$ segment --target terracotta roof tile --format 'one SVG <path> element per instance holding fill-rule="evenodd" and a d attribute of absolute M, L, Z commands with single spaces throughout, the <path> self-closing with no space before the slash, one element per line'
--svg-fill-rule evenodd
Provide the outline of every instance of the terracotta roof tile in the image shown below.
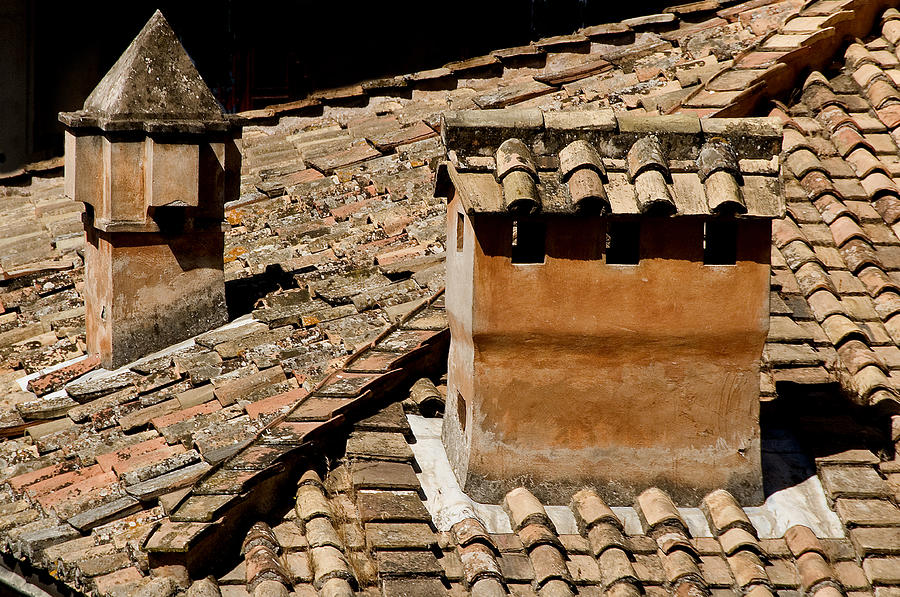
<path fill-rule="evenodd" d="M 892 50 L 891 33 L 896 20 L 887 20 L 882 31 L 889 38 L 864 50 L 860 65 L 878 65 L 886 77 L 874 77 L 881 82 L 881 96 L 874 96 L 876 102 L 889 102 L 876 113 L 869 108 L 869 99 L 860 95 L 855 82 L 848 77 L 830 81 L 831 94 L 816 90 L 819 97 L 810 91 L 814 86 L 827 89 L 818 78 L 819 83 L 807 87 L 809 93 L 792 112 L 804 116 L 794 116 L 787 125 L 787 184 L 796 185 L 791 193 L 793 220 L 784 232 L 778 222 L 775 229 L 777 246 L 784 249 L 785 253 L 776 250 L 775 261 L 790 265 L 790 269 L 775 269 L 773 312 L 782 304 L 787 311 L 779 315 L 784 321 L 773 320 L 770 346 L 814 346 L 821 352 L 812 363 L 827 363 L 838 375 L 850 376 L 862 396 L 880 396 L 892 382 L 884 369 L 899 359 L 887 358 L 885 349 L 895 348 L 885 329 L 900 329 L 900 316 L 896 313 L 896 286 L 884 268 L 894 261 L 891 253 L 884 250 L 895 233 L 889 227 L 900 214 L 893 214 L 897 196 L 891 179 L 895 169 L 890 159 L 891 151 L 888 138 L 871 138 L 865 136 L 889 128 L 895 124 L 888 80 L 891 61 L 883 50 Z M 525 540 L 516 538 L 520 552 L 503 551 L 506 547 L 512 548 L 514 535 L 488 534 L 496 548 L 488 545 L 488 541 L 479 533 L 471 534 L 470 545 L 484 545 L 495 560 L 500 574 L 486 575 L 469 586 L 473 594 L 505 591 L 505 583 L 513 595 L 534 592 L 527 583 L 542 582 L 541 594 L 599 594 L 601 591 L 632 596 L 644 592 L 655 596 L 670 588 L 673 592 L 690 592 L 691 587 L 733 590 L 746 587 L 747 592 L 768 593 L 771 586 L 781 590 L 798 590 L 801 575 L 796 571 L 795 557 L 783 550 L 775 552 L 774 540 L 764 539 L 754 544 L 752 536 L 756 529 L 733 521 L 713 532 L 721 531 L 719 538 L 691 537 L 683 530 L 668 538 L 671 529 L 661 527 L 660 542 L 642 535 L 626 536 L 621 532 L 622 521 L 588 495 L 582 495 L 582 502 L 571 507 L 581 534 L 557 535 L 548 519 L 522 527 Z M 344 174 L 343 166 L 338 167 L 337 176 L 342 182 L 334 182 L 330 177 L 307 180 L 307 176 L 293 177 L 299 170 L 279 174 L 264 160 L 274 157 L 290 164 L 294 157 L 318 154 L 310 138 L 296 139 L 303 148 L 302 152 L 274 128 L 262 127 L 245 130 L 245 160 L 258 160 L 250 167 L 255 171 L 247 175 L 248 191 L 245 197 L 262 196 L 262 200 L 230 210 L 236 227 L 229 233 L 229 250 L 247 252 L 236 255 L 228 270 L 237 277 L 264 270 L 269 263 L 295 264 L 298 267 L 289 273 L 305 288 L 312 276 L 344 274 L 333 272 L 336 263 L 350 263 L 352 259 L 344 256 L 344 247 L 364 245 L 374 240 L 388 229 L 376 215 L 385 204 L 380 199 L 357 205 L 356 195 L 368 192 L 363 189 L 375 180 L 371 174 L 360 174 L 364 169 L 354 170 L 354 174 Z M 242 368 L 252 360 L 270 364 L 258 366 L 259 369 L 283 362 L 283 371 L 295 371 L 314 380 L 312 386 L 335 366 L 329 363 L 344 349 L 338 345 L 337 350 L 324 344 L 320 324 L 300 325 L 307 313 L 297 309 L 290 322 L 282 321 L 277 324 L 303 331 L 303 338 L 265 334 L 257 345 L 243 339 L 248 329 L 235 336 L 223 362 L 209 364 L 210 374 L 198 363 L 177 370 L 175 376 L 187 373 L 186 384 L 166 397 L 166 387 L 160 387 L 158 397 L 150 394 L 134 396 L 117 405 L 118 398 L 92 413 L 74 411 L 77 421 L 64 415 L 72 423 L 34 429 L 34 437 L 46 437 L 35 446 L 35 454 L 26 458 L 60 458 L 53 455 L 67 447 L 66 454 L 83 454 L 90 459 L 88 450 L 63 445 L 77 441 L 89 431 L 80 427 L 111 424 L 108 428 L 119 434 L 123 417 L 125 426 L 133 431 L 146 426 L 153 419 L 146 416 L 157 412 L 155 421 L 161 424 L 179 420 L 204 428 L 216 426 L 215 414 L 191 410 L 209 401 L 207 398 L 193 403 L 193 394 L 184 395 L 185 390 L 206 397 L 212 388 L 208 380 L 228 371 L 239 371 L 236 377 L 256 374 L 255 370 Z M 430 591 L 446 592 L 446 584 L 456 590 L 463 575 L 461 570 L 453 576 L 451 558 L 460 548 L 442 543 L 427 560 L 419 562 L 418 556 L 428 552 L 404 550 L 370 558 L 356 546 L 362 545 L 353 537 L 356 522 L 344 522 L 344 516 L 354 517 L 353 509 L 345 506 L 333 511 L 341 513 L 341 522 L 334 522 L 334 532 L 347 546 L 344 552 L 333 546 L 335 534 L 318 549 L 336 549 L 314 556 L 307 546 L 284 548 L 289 560 L 294 563 L 289 581 L 300 594 L 307 589 L 314 590 L 308 583 L 324 591 L 337 591 L 337 594 L 349 587 L 379 591 L 375 588 L 381 582 L 385 591 L 406 591 L 409 594 L 428 594 Z M 354 465 L 350 467 L 350 478 L 359 482 L 358 488 L 350 480 L 343 485 L 357 493 L 352 499 L 341 489 L 320 494 L 331 503 L 343 503 L 342 496 L 351 503 L 358 503 L 360 516 L 363 513 L 364 495 L 400 495 L 398 502 L 387 509 L 384 502 L 365 497 L 377 506 L 369 505 L 367 516 L 380 523 L 428 523 L 418 492 L 421 490 L 413 468 L 389 469 L 396 464 L 379 460 L 372 463 L 377 474 L 365 476 Z M 653 61 L 657 59 L 650 54 L 633 57 L 652 45 L 632 43 L 623 37 L 625 49 L 596 56 L 584 53 L 584 61 L 576 59 L 571 63 L 578 77 L 597 77 L 583 87 L 572 86 L 573 96 L 560 99 L 555 94 L 540 95 L 534 101 L 539 106 L 542 102 L 596 101 L 603 105 L 622 107 L 625 103 L 592 89 L 592 86 L 633 74 L 633 84 L 638 84 L 635 73 L 625 73 L 620 64 L 633 64 L 636 60 L 647 60 L 639 66 L 643 75 L 657 72 L 661 82 L 672 74 Z M 304 398 L 299 390 L 279 389 L 280 393 L 245 407 L 260 424 L 269 424 L 271 430 L 259 436 L 268 456 L 276 453 L 268 448 L 297 450 L 301 443 L 329 434 L 337 434 L 344 416 L 336 417 L 332 421 L 291 422 L 268 419 L 282 417 L 281 410 L 291 409 Z M 754 53 L 752 50 L 737 58 L 737 68 L 709 80 L 708 90 L 736 93 L 724 98 L 743 102 L 741 106 L 751 106 L 748 96 L 761 99 L 764 95 L 743 94 L 746 87 L 761 79 L 777 87 L 778 81 L 785 81 L 787 63 L 779 63 L 782 67 L 766 70 L 751 65 L 774 58 L 801 64 L 810 55 L 797 52 Z M 797 1 L 766 4 L 754 1 L 722 10 L 720 15 L 754 36 L 768 28 L 777 27 L 785 17 L 801 8 Z M 409 230 L 417 229 L 417 219 L 430 218 L 431 237 L 423 236 L 409 247 L 411 255 L 419 252 L 426 244 L 439 241 L 444 217 L 439 206 L 425 205 L 428 191 L 411 190 L 411 198 L 398 201 L 404 210 L 410 209 L 402 226 Z M 851 563 L 845 559 L 831 563 L 831 577 L 855 591 L 861 582 L 858 578 L 852 583 L 844 579 L 869 572 L 879 583 L 889 581 L 890 558 L 894 556 L 872 552 L 874 555 L 864 558 L 860 570 L 848 568 L 843 574 L 838 564 Z M 403 367 L 411 361 L 405 352 L 369 350 L 347 369 L 359 373 L 372 374 Z M 163 522 L 160 537 L 154 532 L 147 545 L 153 553 L 162 545 L 162 537 L 171 534 L 165 549 L 193 547 L 204 539 L 205 526 L 178 527 L 178 532 L 173 534 L 173 522 Z M 773 367 L 770 377 L 780 385 L 784 382 L 825 384 L 836 379 L 818 365 L 792 366 L 789 370 Z M 361 136 L 376 145 L 377 157 L 364 163 L 374 169 L 384 168 L 391 160 L 402 160 L 392 141 L 379 143 L 378 139 L 388 139 L 397 123 Z M 801 17 L 788 21 L 787 33 L 821 24 L 844 5 L 825 1 L 805 7 Z M 696 47 L 701 41 L 701 30 L 718 31 L 715 36 L 727 36 L 729 33 L 716 20 L 670 37 L 679 44 L 674 47 L 659 46 L 658 38 L 652 42 L 665 53 Z M 352 150 L 350 129 L 374 125 L 360 121 L 351 125 L 336 125 L 342 133 L 335 135 L 333 131 L 321 138 L 330 138 L 327 149 L 320 144 L 318 158 L 326 161 L 343 151 Z M 98 585 L 111 586 L 112 581 L 142 582 L 138 566 L 127 565 L 126 559 L 102 565 L 124 568 L 109 572 L 97 563 Z M 414 99 L 397 112 L 401 122 L 437 124 L 433 114 L 441 108 L 427 106 L 424 100 Z M 33 471 L 46 469 L 30 478 L 26 472 L 16 483 L 20 492 L 28 486 L 72 471 L 54 467 L 60 461 L 40 460 L 41 466 L 34 465 Z M 870 474 L 859 480 L 840 483 L 829 470 L 833 465 L 822 467 L 827 490 L 843 495 L 844 490 L 852 493 L 855 483 L 862 487 L 877 483 Z M 232 494 L 191 495 L 185 503 L 203 514 L 203 508 L 197 500 L 201 498 L 217 498 L 226 506 L 206 505 L 207 512 L 218 516 L 230 511 Z M 74 386 L 73 398 L 84 401 L 103 400 L 92 392 L 112 393 L 117 382 L 105 381 L 92 390 L 88 384 Z M 848 500 L 869 501 L 888 505 L 887 494 L 879 490 L 865 493 L 867 497 L 836 497 L 839 514 L 850 521 L 849 507 L 840 505 Z M 125 385 L 145 387 L 169 383 L 173 378 L 169 372 L 143 379 L 155 372 L 144 370 L 135 373 L 141 377 L 125 380 Z M 391 350 L 409 350 L 431 346 L 420 343 L 427 338 L 396 336 L 390 341 Z M 4 292 L 2 299 L 6 309 L 15 309 L 20 304 L 28 306 L 30 300 L 40 300 L 37 294 L 25 292 L 11 296 Z M 853 166 L 856 165 L 830 156 L 850 154 L 865 149 L 879 164 L 876 164 L 863 153 L 854 158 L 869 173 L 862 181 Z M 609 35 L 629 36 L 628 26 L 584 32 L 604 44 Z M 425 80 L 436 76 L 452 81 L 455 88 L 459 79 L 449 69 L 421 77 L 410 77 L 410 84 L 421 86 Z M 652 107 L 652 95 L 640 96 L 642 91 L 626 90 L 623 94 L 632 105 L 640 105 L 640 98 L 645 97 L 647 107 Z M 871 509 L 872 514 L 853 513 L 855 523 L 863 521 L 877 523 L 884 507 Z M 571 45 L 573 39 L 552 40 L 547 43 L 550 65 L 562 63 L 556 58 L 553 44 Z M 245 399 L 254 393 L 251 390 L 235 392 L 234 413 L 243 413 Z M 27 507 L 9 515 L 27 523 L 30 515 L 42 520 L 40 513 Z M 883 538 L 865 537 L 866 543 L 858 542 L 865 549 L 885 550 Z M 197 430 L 176 433 L 174 429 L 166 436 L 193 444 Z M 392 187 L 402 188 L 397 170 L 378 175 Z M 350 308 L 349 313 L 356 311 L 356 303 L 338 296 L 335 306 L 327 306 L 330 309 Z M 367 247 L 361 253 L 366 261 L 379 252 L 407 250 L 407 247 L 372 247 L 379 250 L 370 254 Z M 329 101 L 358 96 L 358 93 L 368 93 L 365 86 L 351 92 L 331 94 Z M 860 23 L 870 18 L 870 10 L 863 10 L 853 25 L 856 38 L 866 34 L 858 32 Z M 825 582 L 812 585 L 809 593 L 826 593 L 835 587 Z M 600 59 L 613 65 L 599 75 L 584 65 L 601 64 Z M 265 242 L 281 243 L 269 257 L 258 248 Z M 352 336 L 352 326 L 331 332 L 331 338 Z M 246 592 L 248 580 L 243 573 L 237 583 L 227 586 Z M 358 235 L 376 235 L 357 242 L 346 237 L 358 233 L 348 225 L 360 226 Z M 330 217 L 332 209 L 344 210 L 348 219 L 342 222 Z M 802 177 L 802 188 L 791 174 L 795 165 L 807 175 Z M 840 36 L 849 31 L 847 21 L 834 22 Z M 430 174 L 424 166 L 413 167 L 410 172 L 420 170 L 426 187 Z M 508 70 L 516 68 L 511 61 L 514 54 L 500 55 Z M 323 122 L 327 117 L 309 117 L 298 126 Z M 356 398 L 337 398 L 336 400 L 366 400 L 373 395 L 363 391 Z M 149 467 L 167 460 L 160 454 L 146 462 Z M 832 338 L 826 335 L 813 317 L 822 318 Z M 371 217 L 374 223 L 357 223 L 358 213 Z M 433 332 L 443 329 L 443 323 L 426 324 L 425 327 Z M 274 196 L 264 197 L 255 189 L 258 183 Z M 290 233 L 298 236 L 269 234 L 268 230 L 296 231 Z M 264 149 L 269 146 L 283 154 L 266 156 Z M 281 523 L 293 525 L 301 537 L 306 537 L 292 519 Z M 382 565 L 387 576 L 384 582 L 376 579 Z M 806 358 L 804 350 L 794 350 L 792 358 Z M 166 404 L 160 411 L 140 412 L 160 404 Z M 768 353 L 787 355 L 788 349 L 767 350 Z M 409 257 L 405 252 L 399 255 L 401 267 Z M 703 100 L 688 99 L 687 105 L 703 104 Z M 323 576 L 322 570 L 335 571 L 334 577 Z M 27 333 L 44 334 L 43 326 Z M 125 500 L 123 513 L 135 502 Z M 779 38 L 778 43 L 793 43 L 793 39 Z M 421 208 L 409 207 L 415 200 L 422 203 Z M 349 111 L 367 111 L 367 108 L 346 108 Z M 187 365 L 188 358 L 176 358 L 176 361 Z M 124 409 L 121 416 L 111 414 L 116 409 Z M 328 254 L 326 259 L 312 259 L 316 255 Z M 421 578 L 402 576 L 407 573 L 421 575 Z M 292 257 L 282 260 L 286 248 Z M 307 229 L 301 227 L 313 222 L 318 225 Z M 762 573 L 759 563 L 769 561 Z M 271 329 L 267 321 L 259 331 Z M 346 438 L 347 433 L 326 436 Z M 512 94 L 514 101 L 526 96 Z M 160 486 L 169 491 L 168 480 Z M 885 510 L 885 521 L 890 519 L 890 512 Z M 224 431 L 226 439 L 235 431 Z M 311 450 L 312 442 L 300 450 Z M 701 553 L 699 559 L 687 552 Z M 329 556 L 336 565 L 328 567 Z M 355 205 L 356 211 L 341 206 Z M 272 178 L 263 181 L 263 172 L 270 169 L 264 176 Z M 343 577 L 340 570 L 352 571 Z M 675 580 L 671 587 L 662 583 Z M 523 54 L 534 56 L 534 49 Z M 196 437 L 203 444 L 203 433 Z M 720 553 L 731 553 L 727 560 Z M 449 95 L 455 91 L 433 93 Z M 152 428 L 140 433 L 157 432 Z M 685 538 L 692 547 L 684 547 Z M 366 310 L 380 307 L 366 305 Z M 437 143 L 435 156 L 441 151 Z M 138 411 L 127 411 L 137 405 Z M 414 126 L 405 134 L 412 135 Z M 40 183 L 32 183 L 35 191 Z M 578 85 L 588 78 L 579 78 Z M 620 91 L 612 84 L 611 91 Z M 233 429 L 240 429 L 240 420 Z M 873 347 L 875 342 L 887 343 Z M 748 72 L 739 69 L 750 66 Z M 443 95 L 441 105 L 447 105 Z M 375 326 L 379 334 L 383 327 Z M 407 530 L 397 528 L 398 534 Z M 839 351 L 834 352 L 834 341 Z M 267 404 L 265 409 L 256 405 Z"/>

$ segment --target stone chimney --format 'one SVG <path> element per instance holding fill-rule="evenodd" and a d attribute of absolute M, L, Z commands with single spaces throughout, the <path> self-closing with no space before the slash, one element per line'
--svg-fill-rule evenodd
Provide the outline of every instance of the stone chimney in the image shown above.
<path fill-rule="evenodd" d="M 772 219 L 782 217 L 785 209 L 779 181 L 780 124 L 770 119 L 705 119 L 688 116 L 635 117 L 606 111 L 543 113 L 533 109 L 445 113 L 441 129 L 449 159 L 438 172 L 436 195 L 448 198 L 447 310 L 451 332 L 443 437 L 450 461 L 464 489 L 476 500 L 497 503 L 508 490 L 524 484 L 547 503 L 567 503 L 574 490 L 593 485 L 610 504 L 627 505 L 646 487 L 658 486 L 683 503 L 695 503 L 712 489 L 726 488 L 746 505 L 763 501 L 759 416 L 760 363 L 768 329 Z"/>
<path fill-rule="evenodd" d="M 113 368 L 227 322 L 223 273 L 224 203 L 237 197 L 239 190 L 240 160 L 232 127 L 163 15 L 157 11 L 90 95 L 80 111 L 59 114 L 65 126 L 65 190 L 68 197 L 84 203 L 86 331 L 89 352 L 100 355 L 103 367 Z"/>

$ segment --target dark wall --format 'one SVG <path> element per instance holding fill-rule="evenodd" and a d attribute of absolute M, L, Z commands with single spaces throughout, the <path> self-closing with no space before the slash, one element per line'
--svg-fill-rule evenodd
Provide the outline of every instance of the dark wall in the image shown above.
<path fill-rule="evenodd" d="M 353 83 L 364 79 L 437 67 L 449 61 L 483 54 L 493 49 L 525 44 L 538 37 L 571 32 L 586 24 L 617 21 L 630 16 L 658 11 L 665 3 L 657 1 L 610 6 L 608 0 L 458 0 L 454 2 L 345 0 L 341 2 L 304 0 L 290 2 L 226 0 L 174 1 L 77 4 L 61 0 L 7 0 L 7 5 L 19 7 L 10 28 L 23 33 L 12 40 L 24 62 L 9 81 L 0 80 L 27 108 L 22 115 L 0 114 L 0 129 L 20 128 L 30 115 L 30 135 L 18 134 L 15 143 L 20 151 L 6 151 L 22 158 L 0 163 L 0 174 L 20 165 L 12 162 L 40 159 L 61 153 L 61 129 L 55 114 L 79 108 L 87 95 L 157 8 L 162 9 L 213 91 L 227 109 L 234 112 L 300 97 L 311 90 Z"/>
<path fill-rule="evenodd" d="M 29 131 L 30 112 L 29 103 L 32 94 L 32 80 L 30 52 L 30 37 L 28 29 L 28 7 L 25 0 L 0 0 L 0 107 L 0 174 L 15 169 L 26 160 L 31 143 Z"/>

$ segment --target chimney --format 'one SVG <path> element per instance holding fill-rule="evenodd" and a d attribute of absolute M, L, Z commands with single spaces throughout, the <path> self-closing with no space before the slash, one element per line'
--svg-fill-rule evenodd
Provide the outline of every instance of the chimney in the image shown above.
<path fill-rule="evenodd" d="M 595 487 L 610 504 L 627 505 L 646 487 L 658 486 L 683 503 L 695 503 L 712 489 L 725 488 L 747 505 L 762 502 L 759 408 L 760 363 L 769 323 L 771 220 L 785 214 L 779 178 L 780 124 L 771 119 L 700 119 L 686 115 L 637 117 L 605 111 L 555 113 L 509 110 L 445 113 L 441 129 L 449 158 L 438 171 L 435 195 L 448 198 L 447 310 L 451 334 L 443 441 L 459 482 L 475 500 L 497 503 L 507 491 L 524 484 L 546 503 L 564 503 L 585 484 Z"/>
<path fill-rule="evenodd" d="M 59 114 L 65 126 L 65 190 L 68 197 L 84 203 L 86 331 L 89 352 L 100 355 L 103 367 L 114 368 L 227 322 L 223 272 L 224 204 L 239 194 L 240 159 L 232 127 L 161 12 L 157 11 L 86 100 L 82 110 Z"/>

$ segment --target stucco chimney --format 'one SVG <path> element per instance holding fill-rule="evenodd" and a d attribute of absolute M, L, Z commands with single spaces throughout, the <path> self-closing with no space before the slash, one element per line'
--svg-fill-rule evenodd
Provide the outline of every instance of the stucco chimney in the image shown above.
<path fill-rule="evenodd" d="M 86 100 L 82 110 L 59 114 L 65 126 L 65 188 L 67 196 L 85 204 L 85 286 L 87 343 L 90 353 L 99 354 L 104 367 L 113 368 L 227 322 L 223 274 L 224 204 L 239 193 L 240 155 L 235 144 L 232 127 L 162 14 L 158 10 Z"/>
<path fill-rule="evenodd" d="M 442 436 L 456 474 L 471 498 L 496 503 L 508 491 L 523 484 L 548 503 L 563 503 L 584 484 L 594 486 L 611 504 L 627 505 L 646 487 L 659 486 L 684 503 L 694 503 L 711 490 L 725 487 L 745 504 L 762 502 L 759 402 L 760 363 L 768 329 L 771 220 L 782 216 L 785 208 L 779 181 L 780 124 L 770 119 L 699 119 L 692 116 L 635 117 L 606 111 L 543 113 L 534 109 L 446 113 L 441 127 L 449 158 L 438 173 L 436 195 L 448 198 L 447 309 L 451 331 L 447 405 Z"/>

